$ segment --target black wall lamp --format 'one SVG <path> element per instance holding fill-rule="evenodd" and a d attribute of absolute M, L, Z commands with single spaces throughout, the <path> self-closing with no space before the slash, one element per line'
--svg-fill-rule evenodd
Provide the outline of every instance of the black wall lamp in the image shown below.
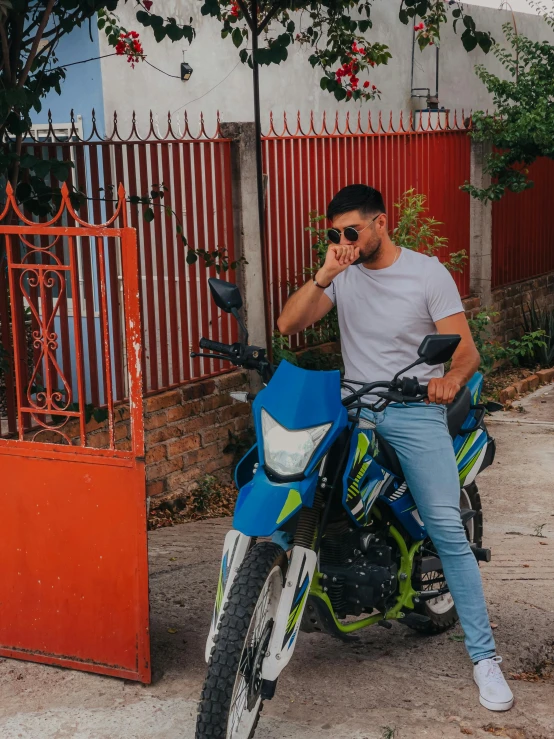
<path fill-rule="evenodd" d="M 181 80 L 184 81 L 188 81 L 190 78 L 193 72 L 193 68 L 187 63 L 182 61 L 181 66 Z"/>

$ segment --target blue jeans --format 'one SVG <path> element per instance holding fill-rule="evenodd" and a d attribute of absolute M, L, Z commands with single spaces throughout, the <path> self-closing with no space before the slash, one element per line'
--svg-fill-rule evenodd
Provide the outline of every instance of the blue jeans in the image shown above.
<path fill-rule="evenodd" d="M 377 413 L 364 409 L 361 416 L 375 423 L 376 429 L 397 452 L 408 485 L 421 517 L 441 559 L 446 577 L 465 635 L 466 648 L 473 662 L 492 657 L 496 652 L 488 615 L 477 561 L 470 548 L 460 514 L 460 488 L 458 472 L 452 441 L 447 427 L 445 406 L 432 404 L 414 403 L 405 405 L 391 404 L 384 411 Z M 273 539 L 286 548 L 291 537 L 283 532 L 275 532 Z"/>
<path fill-rule="evenodd" d="M 478 564 L 470 548 L 460 514 L 460 484 L 452 440 L 448 431 L 445 406 L 432 404 L 413 403 L 408 405 L 391 404 L 384 411 L 377 413 L 364 409 L 361 415 L 376 424 L 376 429 L 396 451 L 408 485 L 421 517 L 441 559 L 445 576 L 464 630 L 466 647 L 473 663 L 496 655 L 495 645 L 486 606 Z"/>

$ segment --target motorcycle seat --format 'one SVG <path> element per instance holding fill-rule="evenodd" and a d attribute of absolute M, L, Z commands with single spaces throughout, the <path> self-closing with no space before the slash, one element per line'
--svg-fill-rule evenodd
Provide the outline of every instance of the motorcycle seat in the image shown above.
<path fill-rule="evenodd" d="M 452 438 L 456 437 L 460 431 L 469 414 L 472 401 L 471 393 L 468 387 L 464 386 L 457 394 L 453 402 L 447 408 L 447 422 L 449 431 Z"/>

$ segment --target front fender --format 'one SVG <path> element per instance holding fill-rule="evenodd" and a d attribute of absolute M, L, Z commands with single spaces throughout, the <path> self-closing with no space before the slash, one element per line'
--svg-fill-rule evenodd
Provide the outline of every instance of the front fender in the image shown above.
<path fill-rule="evenodd" d="M 251 480 L 240 489 L 235 509 L 233 524 L 234 528 L 247 536 L 262 537 L 270 536 L 303 507 L 312 507 L 318 480 L 318 471 L 313 472 L 309 477 L 297 482 L 280 483 L 271 481 L 267 476 L 260 466 Z"/>

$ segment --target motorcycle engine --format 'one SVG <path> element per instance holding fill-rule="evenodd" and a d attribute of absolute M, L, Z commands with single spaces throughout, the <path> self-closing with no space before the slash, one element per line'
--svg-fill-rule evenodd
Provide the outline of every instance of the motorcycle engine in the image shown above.
<path fill-rule="evenodd" d="M 394 560 L 392 547 L 387 544 L 384 535 L 371 529 L 352 529 L 346 521 L 329 524 L 321 544 L 320 557 L 320 571 L 322 575 L 322 584 L 332 604 L 338 618 L 370 612 L 374 609 L 384 610 L 386 601 L 397 589 L 397 566 Z"/>

